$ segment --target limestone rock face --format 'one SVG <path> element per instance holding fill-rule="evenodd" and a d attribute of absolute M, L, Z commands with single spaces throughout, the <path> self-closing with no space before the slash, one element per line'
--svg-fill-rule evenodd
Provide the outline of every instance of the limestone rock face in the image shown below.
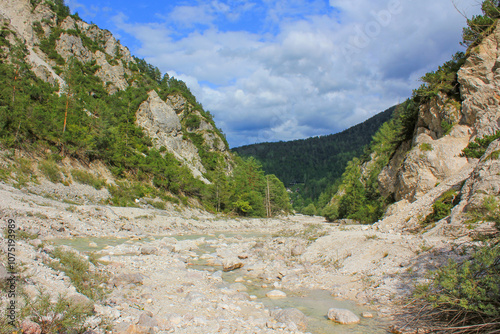
<path fill-rule="evenodd" d="M 155 91 L 151 91 L 147 100 L 141 104 L 136 114 L 136 123 L 143 128 L 150 137 L 154 140 L 154 144 L 158 149 L 164 147 L 178 159 L 191 169 L 194 176 L 207 183 L 210 182 L 201 175 L 206 171 L 198 154 L 198 150 L 191 141 L 183 137 L 181 123 L 171 103 L 166 102 L 161 99 Z"/>
<path fill-rule="evenodd" d="M 80 37 L 75 36 L 64 33 L 62 33 L 59 40 L 56 41 L 56 50 L 67 62 L 74 56 L 79 62 L 86 63 L 92 60 L 92 53 L 83 46 L 83 43 Z"/>
<path fill-rule="evenodd" d="M 24 41 L 29 52 L 27 60 L 36 75 L 43 80 L 52 84 L 57 83 L 62 89 L 65 85 L 63 79 L 55 73 L 52 67 L 56 64 L 37 46 L 43 38 L 48 37 L 57 25 L 63 31 L 56 41 L 55 50 L 66 62 L 73 57 L 84 64 L 95 60 L 100 67 L 96 74 L 107 86 L 108 91 L 112 93 L 126 89 L 129 85 L 125 77 L 133 73 L 123 65 L 134 61 L 129 50 L 118 42 L 109 31 L 99 29 L 97 26 L 78 21 L 69 16 L 58 25 L 56 14 L 43 2 L 33 8 L 29 0 L 0 0 L 0 17 L 3 23 L 8 23 L 10 28 L 20 39 Z M 101 46 L 101 50 L 93 51 L 86 46 L 81 37 L 74 34 L 76 30 Z M 33 27 L 35 22 L 40 25 L 42 32 L 35 32 Z M 108 63 L 107 56 L 114 60 L 113 64 Z"/>
<path fill-rule="evenodd" d="M 470 127 L 462 125 L 454 125 L 449 134 L 444 133 L 442 122 L 453 124 L 460 122 L 460 111 L 456 102 L 452 102 L 443 95 L 439 95 L 428 103 L 420 107 L 415 135 L 411 144 L 412 149 L 408 151 L 409 143 L 404 143 L 398 150 L 388 165 L 383 170 L 378 179 L 384 194 L 393 193 L 397 201 L 404 199 L 411 202 L 425 194 L 439 183 L 461 170 L 468 162 L 466 158 L 460 156 L 462 151 L 468 144 L 470 137 Z"/>
<path fill-rule="evenodd" d="M 500 25 L 478 46 L 471 50 L 470 55 L 458 73 L 462 101 L 460 109 L 456 102 L 451 101 L 441 94 L 421 107 L 413 140 L 409 152 L 404 148 L 397 152 L 379 176 L 378 180 L 384 194 L 393 194 L 397 202 L 388 209 L 383 220 L 377 224 L 383 230 L 406 230 L 418 225 L 421 220 L 432 211 L 432 204 L 445 192 L 452 189 L 456 191 L 461 201 L 452 210 L 448 219 L 435 227 L 433 233 L 458 233 L 460 227 L 467 218 L 467 212 L 484 209 L 484 201 L 490 197 L 498 197 L 500 193 L 500 163 L 498 159 L 500 152 L 500 144 L 498 140 L 491 143 L 481 159 L 470 159 L 460 156 L 464 148 L 474 139 L 493 134 L 500 130 L 500 72 L 497 56 L 500 50 Z M 454 125 L 449 133 L 445 133 L 441 127 L 443 120 Z"/>
<path fill-rule="evenodd" d="M 500 69 L 498 65 L 498 57 L 500 34 L 500 23 L 498 23 L 496 28 L 478 47 L 474 49 L 469 57 L 458 73 L 461 95 L 463 99 L 462 107 L 463 119 L 464 123 L 472 127 L 474 137 L 480 137 L 493 134 L 500 129 Z"/>
<path fill-rule="evenodd" d="M 488 148 L 462 189 L 462 200 L 459 206 L 462 205 L 465 212 L 469 211 L 482 210 L 484 206 L 484 200 L 489 197 L 494 196 L 498 196 L 500 193 L 500 162 L 499 158 L 500 150 L 500 140 L 496 140 L 490 144 Z"/>

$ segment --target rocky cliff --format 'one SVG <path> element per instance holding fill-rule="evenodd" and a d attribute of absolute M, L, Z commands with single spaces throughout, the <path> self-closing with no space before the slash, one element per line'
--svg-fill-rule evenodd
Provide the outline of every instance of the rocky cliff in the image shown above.
<path fill-rule="evenodd" d="M 498 159 L 499 140 L 492 141 L 481 159 L 466 157 L 462 152 L 470 143 L 487 135 L 493 135 L 500 130 L 500 73 L 498 67 L 498 61 L 500 34 L 500 25 L 497 24 L 496 29 L 475 48 L 471 50 L 464 64 L 458 72 L 458 81 L 460 85 L 460 103 L 442 94 L 419 106 L 418 118 L 412 141 L 402 146 L 394 155 L 389 163 L 382 171 L 378 179 L 381 191 L 386 195 L 393 193 L 396 203 L 389 207 L 383 219 L 376 224 L 379 228 L 389 230 L 413 230 L 421 227 L 423 221 L 433 210 L 433 205 L 447 192 L 454 191 L 453 208 L 450 215 L 441 220 L 426 233 L 451 233 L 457 236 L 467 232 L 463 223 L 471 218 L 475 212 L 484 212 L 486 200 L 495 202 L 500 194 L 500 163 Z M 451 128 L 443 129 L 443 122 L 450 124 Z"/>
<path fill-rule="evenodd" d="M 146 101 L 141 104 L 136 113 L 136 124 L 142 127 L 145 133 L 153 139 L 153 145 L 159 149 L 163 147 L 179 161 L 190 169 L 193 175 L 206 183 L 211 183 L 204 175 L 207 171 L 208 154 L 220 156 L 224 162 L 228 172 L 232 161 L 225 140 L 205 113 L 197 109 L 189 99 L 180 92 L 158 95 L 154 85 L 148 85 L 144 74 L 153 67 L 133 57 L 127 47 L 121 45 L 109 31 L 100 29 L 95 25 L 84 22 L 76 16 L 60 15 L 52 1 L 0 0 L 0 19 L 3 31 L 8 31 L 7 37 L 8 41 L 1 49 L 7 53 L 15 46 L 22 46 L 26 50 L 24 60 L 37 77 L 59 88 L 59 94 L 69 93 L 71 89 L 67 83 L 67 65 L 75 61 L 93 69 L 91 74 L 101 80 L 110 95 L 131 87 L 151 87 Z M 198 119 L 194 128 L 185 122 L 189 117 Z M 154 73 L 154 81 L 160 82 L 159 73 Z"/>

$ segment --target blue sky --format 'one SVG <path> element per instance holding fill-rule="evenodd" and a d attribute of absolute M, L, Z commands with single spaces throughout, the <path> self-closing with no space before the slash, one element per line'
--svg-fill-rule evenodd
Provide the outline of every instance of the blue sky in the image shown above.
<path fill-rule="evenodd" d="M 84 19 L 112 32 L 134 55 L 145 59 L 162 71 L 185 81 L 197 98 L 215 117 L 216 124 L 224 131 L 231 147 L 259 142 L 297 139 L 334 133 L 361 122 L 410 96 L 412 91 L 422 83 L 418 79 L 428 71 L 434 70 L 456 52 L 464 50 L 459 44 L 463 27 L 467 17 L 480 13 L 479 0 L 287 0 L 215 0 L 211 1 L 175 0 L 162 1 L 144 0 L 67 0 L 66 3 Z"/>

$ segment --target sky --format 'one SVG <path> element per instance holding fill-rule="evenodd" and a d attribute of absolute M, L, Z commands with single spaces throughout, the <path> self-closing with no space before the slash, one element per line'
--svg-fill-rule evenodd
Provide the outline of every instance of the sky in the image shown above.
<path fill-rule="evenodd" d="M 450 59 L 455 52 L 466 50 L 460 45 L 462 29 L 466 24 L 466 18 L 480 13 L 480 0 L 210 0 L 206 1 L 188 0 L 66 0 L 66 4 L 84 20 L 109 30 L 136 56 L 159 68 L 161 72 L 185 81 L 202 106 L 213 114 L 217 126 L 224 132 L 231 147 L 263 142 L 286 141 L 336 133 L 361 122 L 411 96 L 412 90 L 421 85 L 420 77 Z"/>

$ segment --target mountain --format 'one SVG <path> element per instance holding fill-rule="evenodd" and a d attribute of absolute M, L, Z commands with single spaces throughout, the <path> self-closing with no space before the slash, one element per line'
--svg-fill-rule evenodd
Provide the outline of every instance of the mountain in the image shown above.
<path fill-rule="evenodd" d="M 160 73 L 159 69 L 136 57 L 108 31 L 82 21 L 77 14 L 73 15 L 63 1 L 19 0 L 0 0 L 0 149 L 13 150 L 14 157 L 2 153 L 2 179 L 19 187 L 44 179 L 67 185 L 84 182 L 104 187 L 108 193 L 101 201 L 115 205 L 127 205 L 136 206 L 143 202 L 163 206 L 171 202 L 202 206 L 207 209 L 249 215 L 265 215 L 264 200 L 267 196 L 268 214 L 282 212 L 288 206 L 283 185 L 273 181 L 271 189 L 266 189 L 265 175 L 250 162 L 234 158 L 229 151 L 225 137 L 215 124 L 212 116 L 196 99 L 184 82 Z M 240 170 L 253 167 L 260 182 L 249 188 L 244 177 L 236 179 L 236 175 L 251 175 Z M 23 173 L 15 172 L 22 163 L 26 166 Z"/>
<path fill-rule="evenodd" d="M 263 169 L 268 173 L 274 174 L 288 187 L 300 184 L 299 189 L 300 194 L 305 200 L 300 201 L 303 206 L 315 199 L 330 185 L 334 184 L 336 180 L 340 178 L 347 164 L 352 158 L 361 156 L 365 147 L 371 142 L 373 136 L 384 122 L 390 119 L 396 107 L 392 107 L 380 113 L 361 123 L 339 133 L 335 134 L 285 142 L 262 143 L 234 148 L 231 150 L 243 157 L 252 156 L 262 163 Z M 295 199 L 295 208 L 300 210 L 299 201 Z"/>

